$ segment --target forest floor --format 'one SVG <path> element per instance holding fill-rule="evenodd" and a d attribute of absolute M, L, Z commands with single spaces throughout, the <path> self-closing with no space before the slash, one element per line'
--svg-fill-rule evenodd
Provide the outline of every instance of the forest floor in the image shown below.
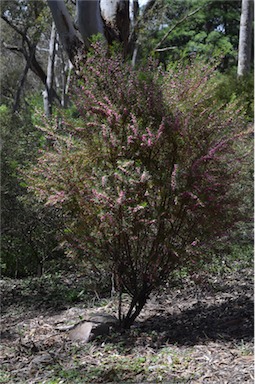
<path fill-rule="evenodd" d="M 212 273 L 202 272 L 196 275 L 184 276 L 174 286 L 170 284 L 156 294 L 152 295 L 141 314 L 130 330 L 120 333 L 115 332 L 87 343 L 71 341 L 65 332 L 59 330 L 59 327 L 77 323 L 89 314 L 102 312 L 116 315 L 117 299 L 104 297 L 92 288 L 87 289 L 88 281 L 86 276 L 73 273 L 63 275 L 21 280 L 3 278 L 1 282 L 2 296 L 1 366 L 0 383 L 43 383 L 47 384 L 74 383 L 218 383 L 254 383 L 253 354 L 253 268 L 243 265 L 236 261 L 234 267 Z"/>

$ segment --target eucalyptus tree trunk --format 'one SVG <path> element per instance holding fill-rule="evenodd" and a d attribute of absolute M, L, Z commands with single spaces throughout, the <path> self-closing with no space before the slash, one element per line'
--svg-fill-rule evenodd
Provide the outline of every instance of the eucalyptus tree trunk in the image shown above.
<path fill-rule="evenodd" d="M 100 34 L 104 35 L 104 27 L 100 9 L 100 1 L 98 0 L 91 1 L 77 0 L 76 2 L 77 24 L 78 29 L 83 39 L 86 48 L 88 48 L 90 44 L 90 39 L 92 35 Z"/>
<path fill-rule="evenodd" d="M 64 0 L 48 0 L 48 4 L 52 14 L 53 19 L 55 23 L 59 36 L 65 50 L 66 51 L 70 61 L 72 62 L 75 67 L 77 67 L 82 49 L 83 49 L 83 43 L 79 37 L 78 33 L 74 27 L 72 20 L 65 4 Z"/>
<path fill-rule="evenodd" d="M 44 103 L 44 111 L 47 117 L 48 117 L 52 114 L 53 92 L 54 69 L 55 60 L 55 56 L 56 48 L 55 50 L 56 42 L 56 29 L 55 24 L 53 21 L 51 32 L 49 47 L 48 65 L 47 68 L 47 77 L 46 82 L 45 89 L 43 93 Z"/>
<path fill-rule="evenodd" d="M 119 41 L 123 43 L 123 48 L 124 54 L 128 49 L 129 35 L 130 31 L 129 0 L 76 0 L 77 26 L 78 31 L 75 29 L 74 24 L 63 0 L 47 0 L 49 6 L 59 35 L 64 48 L 68 55 L 69 59 L 78 71 L 80 62 L 85 55 L 90 45 L 92 35 L 101 34 L 107 43 L 111 44 L 115 40 Z"/>
<path fill-rule="evenodd" d="M 59 40 L 57 37 L 56 44 L 56 48 L 55 69 L 54 78 L 55 86 L 59 93 L 61 98 L 61 105 L 63 108 L 67 108 L 68 104 L 68 91 L 73 70 L 73 65 L 67 57 L 66 54 L 65 50 L 63 48 L 62 44 L 60 44 Z"/>
<path fill-rule="evenodd" d="M 251 47 L 252 33 L 253 11 L 253 0 L 242 0 L 242 7 L 240 23 L 239 42 L 238 61 L 238 65 L 237 74 L 239 77 L 249 73 L 251 62 Z"/>

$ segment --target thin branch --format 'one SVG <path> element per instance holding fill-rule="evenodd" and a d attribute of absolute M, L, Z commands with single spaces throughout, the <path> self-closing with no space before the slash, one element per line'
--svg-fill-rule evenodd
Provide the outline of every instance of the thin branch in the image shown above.
<path fill-rule="evenodd" d="M 202 6 L 198 8 L 190 13 L 186 15 L 180 20 L 172 27 L 170 28 L 160 41 L 156 46 L 154 49 L 154 51 L 158 50 L 163 42 L 164 42 L 174 29 L 186 20 L 198 12 L 204 7 Z"/>
<path fill-rule="evenodd" d="M 145 8 L 142 15 L 143 20 L 146 20 L 147 15 L 150 10 L 152 10 L 152 9 L 157 1 L 158 0 L 149 0 L 147 4 L 146 3 Z"/>
<path fill-rule="evenodd" d="M 118 312 L 119 323 L 121 326 L 122 318 L 122 292 L 123 294 L 122 289 L 122 287 L 120 287 L 119 293 Z"/>
<path fill-rule="evenodd" d="M 139 42 L 139 38 L 136 37 L 139 35 L 139 31 L 142 27 L 148 20 L 149 16 L 152 12 L 152 10 L 157 2 L 159 0 L 149 0 L 145 7 L 143 12 L 142 15 L 138 16 L 139 10 L 139 3 L 134 1 L 134 5 L 136 8 L 134 12 L 134 17 L 132 29 L 129 37 L 128 50 L 130 52 L 132 52 L 132 66 L 134 67 L 136 63 L 140 43 Z"/>
<path fill-rule="evenodd" d="M 10 51 L 22 53 L 31 70 L 37 75 L 45 86 L 46 86 L 47 77 L 43 69 L 37 60 L 35 54 L 35 49 L 36 47 L 31 45 L 30 41 L 29 43 L 29 53 L 27 53 L 25 48 L 24 46 L 22 47 L 10 45 L 3 43 L 4 48 L 9 49 Z M 52 90 L 52 94 L 55 99 L 61 104 L 61 100 L 57 93 L 53 88 Z"/>
<path fill-rule="evenodd" d="M 9 49 L 7 50 L 18 52 L 24 54 L 24 49 L 22 47 L 18 46 L 11 45 L 7 44 L 4 42 L 2 43 L 4 48 Z"/>
<path fill-rule="evenodd" d="M 131 36 L 130 35 L 130 40 L 132 40 L 132 36 L 133 32 L 135 35 L 139 30 L 143 24 L 147 22 L 154 7 L 157 1 L 158 0 L 150 0 L 147 4 L 143 12 L 139 17 L 137 12 L 134 22 L 133 30 Z"/>
<path fill-rule="evenodd" d="M 156 52 L 162 52 L 170 50 L 173 50 L 179 47 L 175 46 L 171 46 L 173 47 L 167 47 L 155 49 Z"/>
<path fill-rule="evenodd" d="M 21 30 L 17 28 L 17 26 L 12 23 L 11 22 L 6 16 L 2 15 L 1 14 L 1 18 L 16 32 L 21 35 L 24 40 L 28 45 L 30 49 L 31 44 L 26 34 L 26 32 L 22 31 Z"/>

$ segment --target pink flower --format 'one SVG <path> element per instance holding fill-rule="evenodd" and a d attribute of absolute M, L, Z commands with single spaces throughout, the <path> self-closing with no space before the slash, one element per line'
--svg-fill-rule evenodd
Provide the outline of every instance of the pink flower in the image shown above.
<path fill-rule="evenodd" d="M 120 205 L 125 201 L 125 193 L 122 189 L 119 194 L 119 196 L 117 200 L 117 204 Z"/>
<path fill-rule="evenodd" d="M 107 183 L 107 176 L 103 176 L 101 182 L 102 182 L 102 186 L 105 187 Z"/>
<path fill-rule="evenodd" d="M 149 174 L 145 171 L 144 170 L 141 176 L 141 182 L 143 183 L 147 181 L 148 181 L 149 177 Z"/>
<path fill-rule="evenodd" d="M 176 188 L 176 176 L 178 168 L 178 164 L 174 164 L 173 171 L 171 177 L 171 186 L 173 192 Z"/>
<path fill-rule="evenodd" d="M 146 132 L 147 131 L 149 137 L 153 137 L 153 135 L 150 129 L 148 128 L 146 128 Z"/>
<path fill-rule="evenodd" d="M 159 139 L 162 135 L 164 131 L 165 127 L 165 119 L 163 118 L 158 130 L 156 137 L 156 140 L 160 140 Z"/>
<path fill-rule="evenodd" d="M 128 144 L 132 144 L 134 141 L 134 137 L 132 136 L 128 136 L 127 141 Z"/>
<path fill-rule="evenodd" d="M 59 191 L 61 192 L 57 192 L 54 194 L 49 196 L 49 197 L 45 205 L 48 206 L 52 206 L 58 203 L 62 203 L 66 200 L 66 196 L 64 191 Z"/>

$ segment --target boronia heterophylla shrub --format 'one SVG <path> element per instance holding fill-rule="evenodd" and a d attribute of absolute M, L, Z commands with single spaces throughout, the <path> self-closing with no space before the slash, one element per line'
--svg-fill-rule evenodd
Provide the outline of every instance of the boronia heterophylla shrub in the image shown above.
<path fill-rule="evenodd" d="M 234 104 L 225 106 L 219 105 L 214 97 L 215 85 L 215 68 L 197 63 L 164 72 L 150 61 L 145 68 L 134 68 L 114 53 L 111 57 L 98 42 L 93 47 L 93 54 L 88 56 L 80 79 L 73 84 L 72 98 L 76 109 L 74 115 L 62 112 L 50 122 L 45 121 L 41 128 L 48 138 L 48 145 L 40 154 L 37 162 L 28 173 L 29 187 L 45 205 L 61 207 L 65 218 L 64 245 L 73 255 L 78 253 L 92 262 L 103 261 L 114 271 L 120 296 L 119 315 L 122 326 L 129 327 L 141 311 L 152 290 L 162 284 L 179 265 L 198 265 L 205 249 L 218 238 L 225 236 L 234 223 L 243 219 L 241 205 L 244 190 L 235 187 L 242 180 L 249 147 L 245 127 L 245 120 Z M 121 308 L 121 292 L 126 292 L 132 297 L 129 309 L 123 314 Z"/>

